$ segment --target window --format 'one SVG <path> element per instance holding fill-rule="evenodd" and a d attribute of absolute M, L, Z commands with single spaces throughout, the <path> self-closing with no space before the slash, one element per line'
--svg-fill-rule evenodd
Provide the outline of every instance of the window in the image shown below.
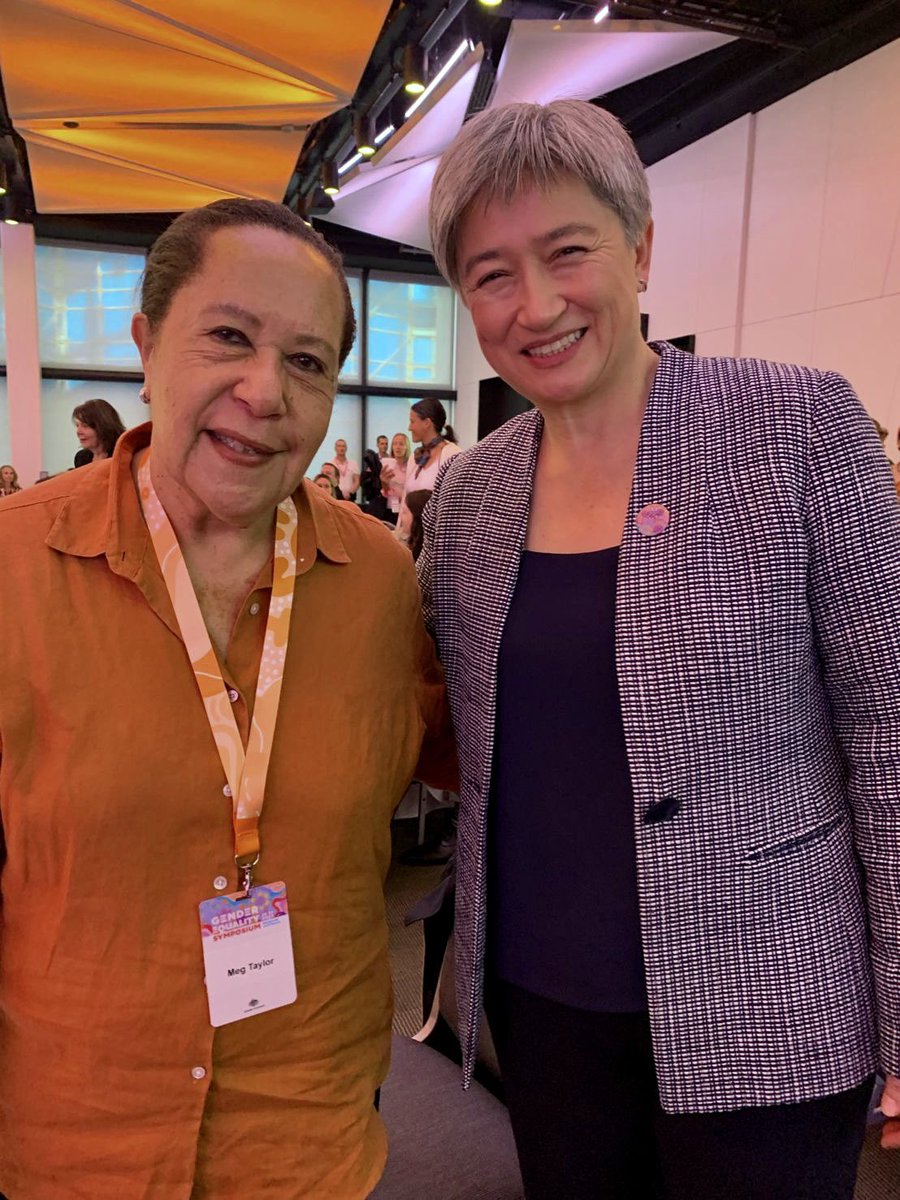
<path fill-rule="evenodd" d="M 455 326 L 455 308 L 453 294 L 447 286 L 421 276 L 373 276 L 369 278 L 367 334 L 368 353 L 367 378 L 369 383 L 421 384 L 426 386 L 449 388 L 453 386 Z"/>
<path fill-rule="evenodd" d="M 143 254 L 107 250 L 75 248 L 57 245 L 39 244 L 36 248 L 36 272 L 40 358 L 43 367 L 127 370 L 141 370 L 140 358 L 130 336 L 131 317 L 137 306 L 137 288 L 145 260 Z"/>
<path fill-rule="evenodd" d="M 102 398 L 108 401 L 117 411 L 127 429 L 148 420 L 148 408 L 141 402 L 138 395 L 140 384 L 136 382 L 102 382 L 67 379 L 45 379 L 41 383 L 41 407 L 43 438 L 43 467 L 53 474 L 73 467 L 74 455 L 80 447 L 75 435 L 72 414 L 74 408 L 90 399 Z"/>
<path fill-rule="evenodd" d="M 307 472 L 310 479 L 320 472 L 321 463 L 333 460 L 334 443 L 339 438 L 343 438 L 347 443 L 347 457 L 360 465 L 362 450 L 362 410 L 363 402 L 361 397 L 340 394 L 336 397 L 331 420 L 324 439 Z"/>

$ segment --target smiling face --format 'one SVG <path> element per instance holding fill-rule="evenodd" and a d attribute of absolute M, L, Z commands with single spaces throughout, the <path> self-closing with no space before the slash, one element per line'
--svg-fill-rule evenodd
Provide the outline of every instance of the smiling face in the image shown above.
<path fill-rule="evenodd" d="M 616 395 L 648 352 L 640 333 L 637 282 L 648 277 L 653 226 L 635 248 L 628 245 L 619 218 L 579 180 L 567 178 L 544 190 L 533 188 L 522 192 L 508 204 L 499 201 L 471 206 L 461 224 L 458 248 L 463 300 L 470 311 L 482 351 L 497 374 L 538 407 L 591 404 Z"/>
<path fill-rule="evenodd" d="M 153 481 L 193 519 L 212 518 L 225 525 L 245 527 L 272 514 L 277 504 L 296 489 L 328 427 L 336 388 L 343 316 L 342 294 L 334 272 L 314 248 L 287 234 L 268 228 L 245 226 L 221 229 L 207 239 L 201 268 L 173 297 L 169 311 L 157 329 L 151 329 L 143 313 L 134 317 L 133 334 L 141 354 L 153 421 Z"/>
<path fill-rule="evenodd" d="M 93 452 L 99 449 L 99 438 L 97 433 L 91 427 L 76 419 L 74 423 L 75 427 L 76 436 L 82 448 Z"/>

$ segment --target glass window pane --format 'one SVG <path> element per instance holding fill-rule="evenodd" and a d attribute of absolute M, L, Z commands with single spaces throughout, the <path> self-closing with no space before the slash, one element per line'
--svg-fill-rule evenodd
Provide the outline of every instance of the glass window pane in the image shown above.
<path fill-rule="evenodd" d="M 2 254 L 0 254 L 0 362 L 6 364 L 6 341 L 5 318 L 5 297 L 3 281 L 3 261 Z"/>
<path fill-rule="evenodd" d="M 384 434 L 388 439 L 390 445 L 395 433 L 404 433 L 409 437 L 409 413 L 412 404 L 423 397 L 414 395 L 408 398 L 401 398 L 378 396 L 368 396 L 366 407 L 366 438 L 367 446 L 374 448 L 377 436 Z M 447 414 L 447 420 L 452 426 L 454 421 L 455 401 L 441 400 Z"/>
<path fill-rule="evenodd" d="M 360 354 L 359 347 L 361 333 L 357 327 L 357 336 L 353 347 L 341 371 L 340 380 L 349 383 L 360 383 Z M 361 319 L 361 276 L 348 273 L 347 279 L 351 297 L 358 325 Z"/>
<path fill-rule="evenodd" d="M 107 400 L 118 412 L 127 429 L 148 420 L 148 408 L 138 398 L 140 383 L 128 382 L 101 382 L 43 379 L 41 386 L 41 406 L 43 449 L 43 467 L 52 474 L 65 470 L 73 466 L 74 456 L 80 447 L 75 435 L 72 412 L 75 407 L 91 399 L 101 398 Z"/>
<path fill-rule="evenodd" d="M 11 456 L 9 428 L 8 395 L 7 378 L 0 375 L 0 465 L 10 462 Z M 25 486 L 25 482 L 20 478 L 19 482 L 21 486 Z M 34 480 L 27 480 L 28 484 Z"/>
<path fill-rule="evenodd" d="M 450 288 L 444 284 L 418 277 L 375 275 L 369 277 L 368 298 L 368 369 L 367 382 L 400 383 L 415 381 L 438 387 L 453 387 L 455 327 L 455 299 Z"/>
<path fill-rule="evenodd" d="M 138 304 L 137 292 L 140 276 L 145 263 L 144 255 L 139 253 L 38 244 L 36 248 L 36 271 L 40 355 L 43 366 L 140 369 L 140 360 L 130 335 L 130 319 Z"/>
<path fill-rule="evenodd" d="M 357 396 L 340 395 L 336 397 L 331 420 L 324 439 L 308 469 L 307 476 L 311 478 L 320 472 L 321 464 L 332 459 L 334 443 L 338 438 L 343 438 L 347 443 L 347 457 L 360 465 L 363 446 L 361 442 L 362 426 L 362 399 Z"/>

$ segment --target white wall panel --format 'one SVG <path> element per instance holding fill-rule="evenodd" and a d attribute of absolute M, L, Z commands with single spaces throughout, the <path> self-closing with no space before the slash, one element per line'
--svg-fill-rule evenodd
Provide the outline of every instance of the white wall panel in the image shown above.
<path fill-rule="evenodd" d="M 763 358 L 778 362 L 796 363 L 803 365 L 814 365 L 813 352 L 814 317 L 811 312 L 747 325 L 741 331 L 740 356 L 745 357 Z"/>
<path fill-rule="evenodd" d="M 839 371 L 849 379 L 868 410 L 890 428 L 898 423 L 898 414 L 895 406 L 900 372 L 900 362 L 896 354 L 897 339 L 900 334 L 900 294 L 868 301 L 820 310 L 814 317 L 812 358 L 816 366 Z"/>
<path fill-rule="evenodd" d="M 891 262 L 900 205 L 900 84 L 900 40 L 849 66 L 834 77 L 834 104 L 824 208 L 816 308 L 872 299 L 885 291 L 886 265 Z"/>
<path fill-rule="evenodd" d="M 650 335 L 658 339 L 718 328 L 736 320 L 743 227 L 750 118 L 744 118 L 649 168 L 655 230 L 651 283 L 642 307 L 650 314 Z"/>
<path fill-rule="evenodd" d="M 747 261 L 744 301 L 744 322 L 753 323 L 811 310 L 815 303 L 821 244 L 825 187 L 828 170 L 828 151 L 835 86 L 833 74 L 757 114 L 753 180 L 748 220 Z"/>

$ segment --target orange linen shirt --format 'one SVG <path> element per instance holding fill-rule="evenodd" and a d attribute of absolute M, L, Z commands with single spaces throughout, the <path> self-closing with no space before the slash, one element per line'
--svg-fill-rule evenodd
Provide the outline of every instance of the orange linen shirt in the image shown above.
<path fill-rule="evenodd" d="M 390 858 L 390 817 L 424 750 L 420 772 L 435 785 L 455 787 L 442 676 L 422 624 L 412 560 L 380 524 L 305 483 L 295 495 L 299 517 L 298 574 L 283 689 L 261 824 L 262 853 L 256 880 L 287 882 L 298 989 L 295 1004 L 214 1030 L 208 1021 L 198 911 L 221 875 L 235 891 L 231 802 L 199 693 L 137 500 L 131 457 L 151 436 L 145 425 L 122 438 L 112 460 L 72 472 L 0 502 L 0 749 L 0 808 L 5 855 L 0 880 L 0 1187 L 12 1200 L 354 1200 L 367 1196 L 383 1169 L 386 1137 L 372 1098 L 387 1069 L 392 1005 L 382 887 Z M 271 585 L 271 564 L 244 604 L 231 636 L 224 669 L 241 733 L 246 742 Z"/>

